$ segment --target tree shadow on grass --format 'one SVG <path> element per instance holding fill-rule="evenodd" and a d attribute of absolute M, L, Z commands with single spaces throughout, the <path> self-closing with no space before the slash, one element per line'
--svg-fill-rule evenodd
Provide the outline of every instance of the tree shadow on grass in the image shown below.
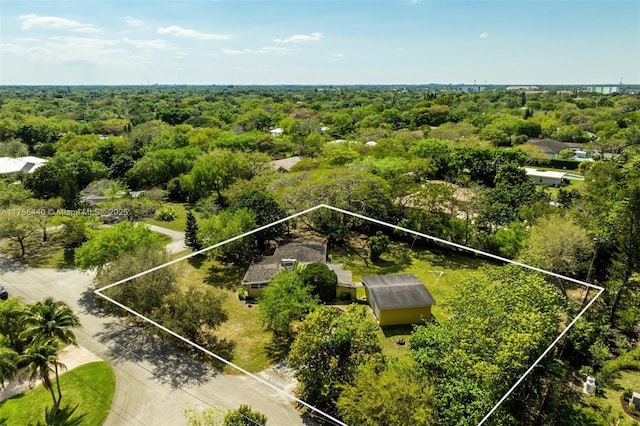
<path fill-rule="evenodd" d="M 194 256 L 187 259 L 187 262 L 193 267 L 197 269 L 200 269 L 207 259 L 207 256 L 203 254 L 199 254 Z"/>
<path fill-rule="evenodd" d="M 77 426 L 83 423 L 84 418 L 87 417 L 85 413 L 73 417 L 80 404 L 73 406 L 68 405 L 61 408 L 50 407 L 45 410 L 45 423 L 38 422 L 35 426 Z"/>
<path fill-rule="evenodd" d="M 413 325 L 399 325 L 397 326 L 386 326 L 380 327 L 385 337 L 389 338 L 390 337 L 401 335 L 403 336 L 410 335 L 413 330 Z"/>
<path fill-rule="evenodd" d="M 212 264 L 209 269 L 207 277 L 205 279 L 205 283 L 215 287 L 230 290 L 235 290 L 240 284 L 246 272 L 247 265 L 242 265 L 238 266 L 234 265 L 222 265 Z"/>
<path fill-rule="evenodd" d="M 59 261 L 57 265 L 56 264 L 57 269 L 71 269 L 75 267 L 75 259 L 74 257 L 75 249 L 68 249 L 68 248 L 63 250 L 63 258 Z"/>
<path fill-rule="evenodd" d="M 97 340 L 109 347 L 108 355 L 114 362 L 127 361 L 138 363 L 144 368 L 148 369 L 157 380 L 170 384 L 174 389 L 187 385 L 196 385 L 205 383 L 220 372 L 214 367 L 200 360 L 194 358 L 186 351 L 175 347 L 160 337 L 152 334 L 145 327 L 128 324 L 121 321 L 114 321 L 105 325 L 104 330 L 96 335 Z"/>
<path fill-rule="evenodd" d="M 271 362 L 275 363 L 280 362 L 286 360 L 292 344 L 291 340 L 275 336 L 265 345 L 265 350 L 267 357 Z"/>

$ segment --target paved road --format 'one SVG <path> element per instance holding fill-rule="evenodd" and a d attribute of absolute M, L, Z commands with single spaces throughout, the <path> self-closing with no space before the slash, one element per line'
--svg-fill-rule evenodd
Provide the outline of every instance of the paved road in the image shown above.
<path fill-rule="evenodd" d="M 107 314 L 95 304 L 90 290 L 92 275 L 73 270 L 30 269 L 0 256 L 0 285 L 4 285 L 12 296 L 21 296 L 25 302 L 30 303 L 52 296 L 69 304 L 79 316 L 83 327 L 75 332 L 79 344 L 111 364 L 116 374 L 117 385 L 111 411 L 105 423 L 106 426 L 134 425 L 177 425 L 186 424 L 183 412 L 186 407 L 208 408 L 213 407 L 234 408 L 245 402 L 268 416 L 270 424 L 283 426 L 306 424 L 287 398 L 248 377 L 217 374 L 210 366 L 195 360 L 166 344 L 162 340 L 119 318 Z"/>

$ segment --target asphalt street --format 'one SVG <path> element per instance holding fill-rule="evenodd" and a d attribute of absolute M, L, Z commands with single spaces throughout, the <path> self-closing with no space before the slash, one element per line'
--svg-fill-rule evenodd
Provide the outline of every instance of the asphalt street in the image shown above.
<path fill-rule="evenodd" d="M 248 377 L 222 374 L 207 364 L 193 359 L 185 353 L 175 349 L 161 339 L 146 332 L 139 326 L 104 312 L 94 301 L 91 290 L 92 274 L 73 270 L 35 269 L 26 267 L 0 256 L 0 284 L 7 288 L 11 296 L 19 296 L 28 304 L 50 296 L 68 303 L 79 316 L 83 327 L 75 331 L 79 344 L 112 365 L 116 375 L 117 385 L 111 411 L 104 425 L 108 426 L 131 425 L 185 425 L 184 409 L 188 407 L 205 408 L 234 408 L 244 403 L 265 414 L 272 425 L 301 425 L 310 423 L 302 418 L 287 397 Z M 267 372 L 261 377 L 270 377 Z"/>

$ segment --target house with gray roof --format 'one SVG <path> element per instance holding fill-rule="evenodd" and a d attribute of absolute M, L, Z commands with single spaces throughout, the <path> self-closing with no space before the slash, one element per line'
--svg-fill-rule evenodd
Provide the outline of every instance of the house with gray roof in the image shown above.
<path fill-rule="evenodd" d="M 319 262 L 326 263 L 327 255 L 327 247 L 325 242 L 310 240 L 297 239 L 278 246 L 273 255 L 256 258 L 251 264 L 247 270 L 241 284 L 249 298 L 256 298 L 262 295 L 262 291 L 269 283 L 272 278 L 284 269 L 291 269 L 296 263 L 300 265 Z"/>
<path fill-rule="evenodd" d="M 431 308 L 436 302 L 424 284 L 412 274 L 395 274 L 391 275 L 362 276 L 362 282 L 365 288 L 368 303 L 381 326 L 419 324 L 431 320 Z"/>

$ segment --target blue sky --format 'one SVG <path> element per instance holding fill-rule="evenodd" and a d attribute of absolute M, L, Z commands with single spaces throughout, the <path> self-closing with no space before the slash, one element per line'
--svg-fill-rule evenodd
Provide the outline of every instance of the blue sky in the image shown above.
<path fill-rule="evenodd" d="M 243 0 L 156 1 L 146 0 L 114 1 L 102 0 L 0 1 L 0 84 L 382 84 L 471 83 L 508 84 L 576 84 L 599 83 L 640 83 L 640 1 L 581 1 L 513 0 L 491 1 L 366 0 L 354 1 L 324 0 L 247 1 Z"/>

